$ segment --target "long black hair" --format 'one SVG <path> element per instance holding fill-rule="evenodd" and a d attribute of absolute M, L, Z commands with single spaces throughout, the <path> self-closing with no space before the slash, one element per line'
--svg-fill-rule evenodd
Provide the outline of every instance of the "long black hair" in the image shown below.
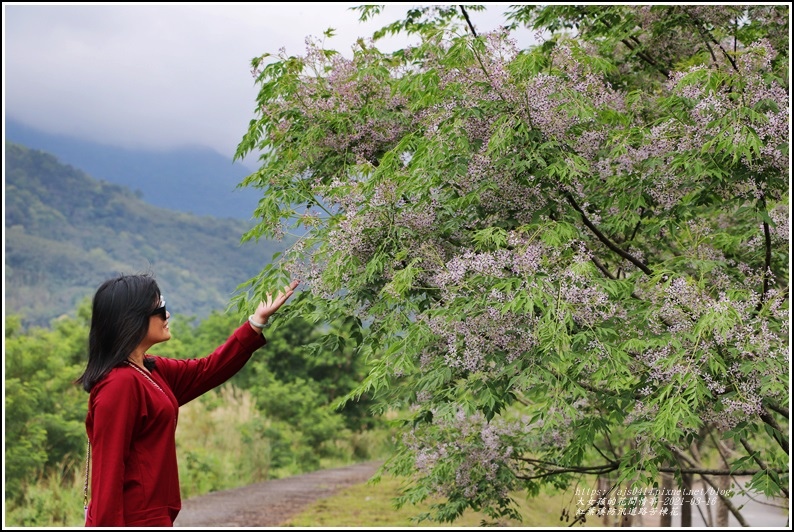
<path fill-rule="evenodd" d="M 123 362 L 147 335 L 151 313 L 157 306 L 161 296 L 160 290 L 153 276 L 147 273 L 134 275 L 122 275 L 107 280 L 100 285 L 93 298 L 91 323 L 88 345 L 88 361 L 84 373 L 74 382 L 81 385 L 88 393 L 95 384 L 105 377 L 110 370 Z"/>

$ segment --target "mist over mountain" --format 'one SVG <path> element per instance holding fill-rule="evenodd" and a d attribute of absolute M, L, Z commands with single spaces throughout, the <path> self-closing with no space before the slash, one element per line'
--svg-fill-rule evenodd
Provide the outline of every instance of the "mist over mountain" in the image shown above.
<path fill-rule="evenodd" d="M 241 243 L 241 238 L 253 225 L 253 221 L 189 214 L 152 205 L 127 187 L 97 179 L 72 165 L 65 164 L 52 154 L 5 141 L 4 235 L 6 240 L 4 254 L 5 266 L 4 293 L 6 314 L 20 314 L 24 325 L 46 326 L 57 316 L 74 313 L 76 306 L 90 296 L 106 278 L 122 273 L 153 272 L 173 314 L 203 318 L 215 310 L 224 311 L 239 285 L 256 276 L 278 251 L 283 251 L 289 243 L 264 240 Z"/>
<path fill-rule="evenodd" d="M 151 205 L 191 214 L 224 218 L 251 219 L 261 194 L 258 190 L 236 187 L 252 170 L 211 149 L 203 147 L 188 147 L 165 151 L 127 149 L 81 140 L 67 136 L 46 133 L 27 126 L 7 116 L 5 122 L 5 140 L 53 154 L 61 163 L 79 168 L 94 178 L 123 186 L 138 193 L 142 199 Z"/>

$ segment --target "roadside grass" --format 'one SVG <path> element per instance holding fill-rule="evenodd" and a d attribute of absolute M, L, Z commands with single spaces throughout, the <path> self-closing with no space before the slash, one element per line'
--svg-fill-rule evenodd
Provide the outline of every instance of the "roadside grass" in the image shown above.
<path fill-rule="evenodd" d="M 418 522 L 413 518 L 430 509 L 432 501 L 421 505 L 396 508 L 393 503 L 404 480 L 384 475 L 380 482 L 360 484 L 341 490 L 335 495 L 315 502 L 298 515 L 279 526 L 286 527 L 367 527 L 479 527 L 488 526 L 511 527 L 567 527 L 573 522 L 573 515 L 567 520 L 561 518 L 563 507 L 571 514 L 576 512 L 575 502 L 571 500 L 571 493 L 542 494 L 530 500 L 520 499 L 518 509 L 522 517 L 522 522 L 505 519 L 496 522 L 484 514 L 477 512 L 467 512 L 452 524 L 427 521 Z M 604 526 L 598 519 L 589 519 L 585 524 L 576 526 Z"/>

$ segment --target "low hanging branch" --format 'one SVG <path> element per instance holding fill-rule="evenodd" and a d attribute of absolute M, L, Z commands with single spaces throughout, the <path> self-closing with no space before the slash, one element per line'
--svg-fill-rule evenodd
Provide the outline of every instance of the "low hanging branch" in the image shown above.
<path fill-rule="evenodd" d="M 534 475 L 516 475 L 516 478 L 524 480 L 532 480 L 556 474 L 572 473 L 600 475 L 619 470 L 620 464 L 616 462 L 592 466 L 564 466 L 531 458 L 519 457 L 519 461 L 526 462 L 536 467 L 544 472 Z M 785 471 L 781 469 L 745 469 L 733 471 L 729 469 L 713 469 L 698 467 L 663 467 L 653 469 L 664 473 L 709 475 L 716 476 L 751 476 L 763 471 L 774 471 L 781 474 Z M 648 471 L 645 467 L 640 466 L 635 469 L 641 471 Z"/>

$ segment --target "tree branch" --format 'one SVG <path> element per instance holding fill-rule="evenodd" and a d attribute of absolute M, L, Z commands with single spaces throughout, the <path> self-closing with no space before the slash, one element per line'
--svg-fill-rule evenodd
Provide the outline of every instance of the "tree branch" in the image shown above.
<path fill-rule="evenodd" d="M 646 52 L 642 51 L 636 51 L 636 48 L 625 38 L 620 41 L 630 50 L 636 53 L 638 57 L 653 67 L 664 76 L 669 79 L 671 73 L 666 69 L 658 65 Z"/>
<path fill-rule="evenodd" d="M 771 245 L 771 236 L 768 223 L 764 220 L 763 224 L 765 247 L 765 267 L 763 276 L 762 299 L 762 303 L 765 299 L 769 289 L 772 254 Z"/>
<path fill-rule="evenodd" d="M 740 438 L 740 441 L 748 453 L 759 466 L 763 469 L 767 469 L 766 465 L 760 457 L 756 455 L 749 443 L 745 438 Z"/>
<path fill-rule="evenodd" d="M 625 45 L 629 50 L 636 53 L 639 58 L 655 69 L 667 78 L 670 78 L 670 71 L 661 66 L 649 55 L 645 52 L 637 49 L 643 45 L 634 35 L 628 38 L 623 38 L 619 41 Z M 612 25 L 602 19 L 603 20 L 598 20 L 608 29 L 612 30 Z M 634 42 L 636 44 L 631 44 L 630 40 Z"/>
<path fill-rule="evenodd" d="M 729 500 L 719 489 L 715 489 L 715 490 L 720 498 L 726 505 L 729 510 L 740 522 L 744 521 L 742 516 Z M 686 462 L 691 465 L 695 465 L 692 459 L 686 456 L 683 452 L 671 445 L 665 445 L 669 450 L 675 454 L 677 458 Z M 713 484 L 708 480 L 705 476 L 701 475 L 704 480 L 711 486 L 714 488 Z M 727 475 L 733 477 L 734 474 L 741 474 L 738 472 L 729 473 Z"/>
<path fill-rule="evenodd" d="M 545 477 L 554 474 L 572 473 L 585 474 L 594 474 L 599 475 L 618 470 L 620 466 L 615 462 L 593 466 L 562 466 L 549 462 L 518 456 L 517 460 L 527 462 L 545 470 L 542 474 L 535 476 L 515 475 L 518 479 L 529 480 Z M 721 476 L 751 476 L 763 471 L 774 471 L 781 474 L 787 471 L 783 469 L 745 469 L 733 471 L 729 469 L 714 469 L 698 467 L 657 467 L 654 471 L 669 473 L 691 474 Z M 645 467 L 637 464 L 636 471 L 647 471 Z M 684 457 L 687 462 L 691 461 Z"/>
<path fill-rule="evenodd" d="M 578 204 L 570 193 L 564 193 L 567 200 L 575 210 L 579 212 L 585 225 L 595 234 L 597 238 L 611 250 L 635 265 L 647 275 L 652 275 L 652 270 L 641 261 L 630 254 L 621 249 L 600 231 L 588 218 L 586 214 Z"/>
<path fill-rule="evenodd" d="M 601 450 L 598 446 L 593 443 L 593 448 L 606 460 L 610 462 L 613 462 L 613 459 L 607 457 L 605 453 L 601 451 Z"/>
<path fill-rule="evenodd" d="M 731 56 L 705 27 L 703 23 L 699 18 L 692 14 L 690 10 L 683 6 L 682 11 L 693 20 L 698 31 L 703 37 L 708 36 L 711 40 L 721 51 L 728 60 L 734 69 L 734 70 L 739 71 L 735 61 Z"/>
<path fill-rule="evenodd" d="M 701 477 L 715 492 L 731 513 L 743 527 L 748 527 L 749 525 L 744 518 L 739 510 L 733 504 L 729 497 L 726 496 L 721 489 L 713 484 L 710 479 L 703 475 Z"/>
<path fill-rule="evenodd" d="M 788 419 L 790 415 L 789 414 L 789 409 L 788 409 L 770 401 L 765 401 L 765 405 L 769 408 L 775 412 Z"/>
<path fill-rule="evenodd" d="M 765 463 L 760 457 L 754 450 L 751 446 L 749 442 L 744 438 L 740 438 L 740 441 L 748 453 L 753 459 L 761 468 L 766 470 L 769 469 Z M 786 498 L 789 498 L 789 492 L 787 487 L 780 486 L 781 491 L 785 494 Z"/>
<path fill-rule="evenodd" d="M 459 5 L 459 7 L 469 27 L 469 28 L 472 33 L 474 37 L 477 37 L 477 34 L 468 14 L 466 10 L 464 5 Z"/>
<path fill-rule="evenodd" d="M 559 379 L 565 379 L 574 384 L 588 391 L 598 395 L 603 395 L 611 397 L 620 397 L 619 393 L 610 390 L 599 388 L 590 384 L 574 379 L 567 375 L 558 372 L 549 368 L 549 372 Z M 643 397 L 638 393 L 632 393 L 631 397 L 638 400 Z"/>
<path fill-rule="evenodd" d="M 617 278 L 611 274 L 603 264 L 601 264 L 597 257 L 594 254 L 591 258 L 591 259 L 598 269 L 602 271 L 603 274 L 607 277 L 612 280 L 616 280 Z"/>
<path fill-rule="evenodd" d="M 759 416 L 762 421 L 774 429 L 775 433 L 773 438 L 788 456 L 789 454 L 789 443 L 777 421 L 764 409 Z"/>

